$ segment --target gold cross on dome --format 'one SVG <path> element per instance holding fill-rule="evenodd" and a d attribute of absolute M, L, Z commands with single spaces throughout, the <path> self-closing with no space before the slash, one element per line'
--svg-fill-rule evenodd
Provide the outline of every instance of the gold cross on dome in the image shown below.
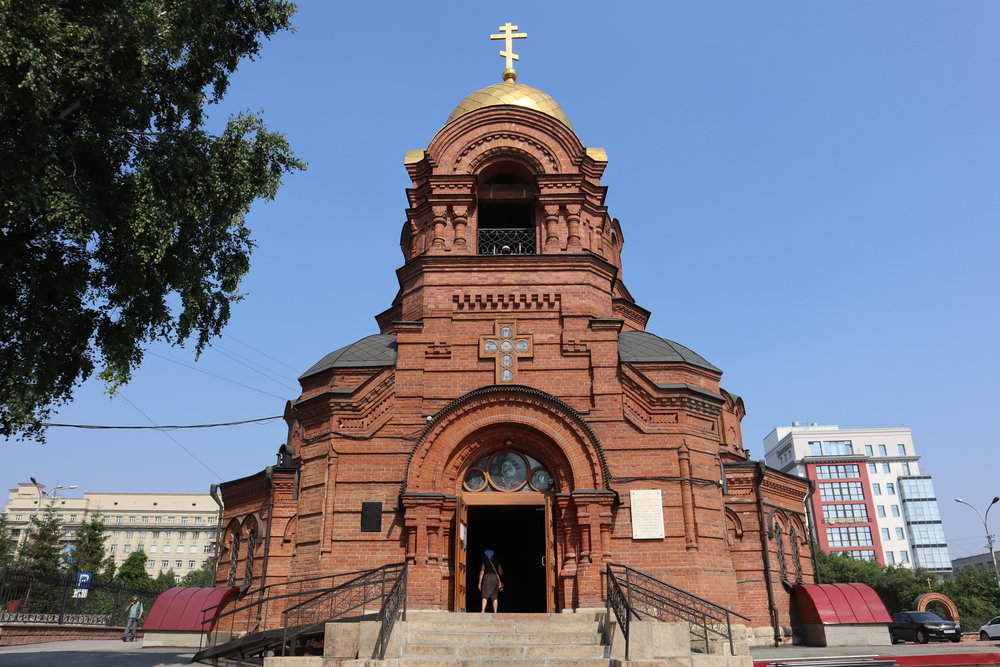
<path fill-rule="evenodd" d="M 481 336 L 479 344 L 479 358 L 495 358 L 495 384 L 501 384 L 514 383 L 517 378 L 517 359 L 522 358 L 531 358 L 533 354 L 533 336 L 530 334 L 518 335 L 516 321 L 496 321 L 495 326 L 495 333 L 491 335 Z"/>
<path fill-rule="evenodd" d="M 516 80 L 516 73 L 513 66 L 513 60 L 519 60 L 519 55 L 513 52 L 513 39 L 527 38 L 527 33 L 517 33 L 518 26 L 512 24 L 508 21 L 505 25 L 499 26 L 500 34 L 491 34 L 490 40 L 505 40 L 505 48 L 498 53 L 506 59 L 506 68 L 504 72 L 504 80 L 511 78 Z"/>

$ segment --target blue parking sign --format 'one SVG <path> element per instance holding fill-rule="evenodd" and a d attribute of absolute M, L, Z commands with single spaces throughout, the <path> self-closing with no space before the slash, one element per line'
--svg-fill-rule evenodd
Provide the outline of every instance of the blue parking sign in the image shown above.
<path fill-rule="evenodd" d="M 89 589 L 91 583 L 92 577 L 92 573 L 86 572 L 81 572 L 76 575 L 76 580 L 74 588 L 83 589 Z"/>

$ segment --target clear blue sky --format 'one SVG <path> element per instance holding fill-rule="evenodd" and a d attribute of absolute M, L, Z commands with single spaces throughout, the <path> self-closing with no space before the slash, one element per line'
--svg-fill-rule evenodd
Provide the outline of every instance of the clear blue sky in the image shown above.
<path fill-rule="evenodd" d="M 608 150 L 608 205 L 625 230 L 624 279 L 639 304 L 653 311 L 649 330 L 691 347 L 725 371 L 724 387 L 746 399 L 745 443 L 761 457 L 761 439 L 773 428 L 796 420 L 845 425 L 904 424 L 912 428 L 924 471 L 934 475 L 953 558 L 984 550 L 983 528 L 972 511 L 951 501 L 957 495 L 981 506 L 1000 493 L 997 462 L 998 290 L 1000 239 L 1000 4 L 993 2 L 618 2 L 444 3 L 333 3 L 301 2 L 296 31 L 269 42 L 258 61 L 243 63 L 216 120 L 240 109 L 262 110 L 271 129 L 283 131 L 310 169 L 288 178 L 275 203 L 256 204 L 248 220 L 259 246 L 240 302 L 222 339 L 196 363 L 191 350 L 155 345 L 133 383 L 112 400 L 92 381 L 57 416 L 62 423 L 149 424 L 139 410 L 161 425 L 218 422 L 281 414 L 285 400 L 297 396 L 296 376 L 329 351 L 377 331 L 373 316 L 391 304 L 408 181 L 402 162 L 406 149 L 424 148 L 465 94 L 500 80 L 503 63 L 488 35 L 509 19 L 530 35 L 518 43 L 520 81 L 550 93 L 565 109 L 584 145 Z M 265 425 L 173 433 L 50 429 L 48 445 L 10 442 L 2 448 L 2 480 L 10 488 L 29 477 L 95 491 L 206 491 L 212 482 L 249 475 L 272 463 L 286 432 L 278 420 Z"/>

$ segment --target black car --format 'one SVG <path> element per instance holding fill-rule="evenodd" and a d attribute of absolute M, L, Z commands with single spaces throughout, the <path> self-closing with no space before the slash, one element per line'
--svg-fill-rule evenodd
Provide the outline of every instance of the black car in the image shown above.
<path fill-rule="evenodd" d="M 943 619 L 931 612 L 923 611 L 911 611 L 892 614 L 892 621 L 888 626 L 892 643 L 897 643 L 908 640 L 923 644 L 931 640 L 959 642 L 961 638 L 961 629 L 958 624 Z"/>

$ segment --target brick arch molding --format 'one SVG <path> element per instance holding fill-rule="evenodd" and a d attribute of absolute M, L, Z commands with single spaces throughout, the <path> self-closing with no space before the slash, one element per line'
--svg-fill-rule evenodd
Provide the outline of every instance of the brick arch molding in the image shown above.
<path fill-rule="evenodd" d="M 951 599 L 942 593 L 934 592 L 930 592 L 919 595 L 914 601 L 913 608 L 917 611 L 926 611 L 930 604 L 935 603 L 942 605 L 946 611 L 947 619 L 960 624 L 960 618 L 957 606 Z"/>
<path fill-rule="evenodd" d="M 402 489 L 402 493 L 454 493 L 458 476 L 471 461 L 502 446 L 501 434 L 507 431 L 516 434 L 519 441 L 528 442 L 543 461 L 555 469 L 549 470 L 559 482 L 561 491 L 609 489 L 609 477 L 603 450 L 597 437 L 574 409 L 554 396 L 533 388 L 514 385 L 493 385 L 475 390 L 453 401 L 431 418 L 411 452 Z M 483 433 L 492 435 L 492 442 L 481 437 Z"/>

